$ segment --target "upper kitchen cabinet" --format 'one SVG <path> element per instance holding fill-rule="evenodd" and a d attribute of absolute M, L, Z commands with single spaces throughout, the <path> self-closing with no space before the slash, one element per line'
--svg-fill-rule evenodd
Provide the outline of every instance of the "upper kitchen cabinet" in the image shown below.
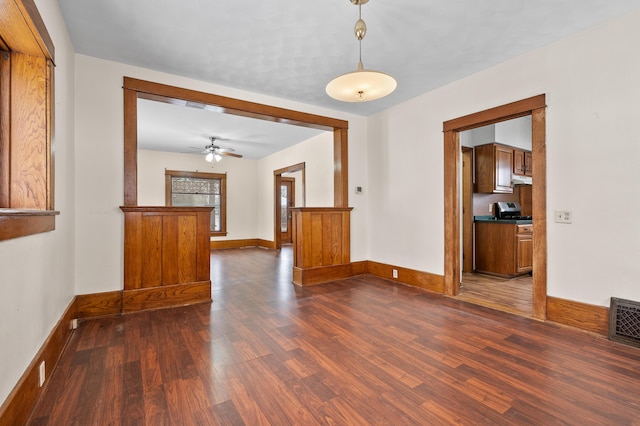
<path fill-rule="evenodd" d="M 513 174 L 516 175 L 528 176 L 532 176 L 532 155 L 531 151 L 514 148 L 513 151 Z"/>
<path fill-rule="evenodd" d="M 512 182 L 513 160 L 514 147 L 493 143 L 491 144 L 480 145 L 475 147 L 476 192 L 481 193 L 513 193 Z"/>

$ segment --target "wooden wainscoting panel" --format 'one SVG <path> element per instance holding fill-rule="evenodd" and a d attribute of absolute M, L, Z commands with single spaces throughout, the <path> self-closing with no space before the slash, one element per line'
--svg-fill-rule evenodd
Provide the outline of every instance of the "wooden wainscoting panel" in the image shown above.
<path fill-rule="evenodd" d="M 3 404 L 0 408 L 0 425 L 20 425 L 25 424 L 43 389 L 39 387 L 39 367 L 42 361 L 45 361 L 46 378 L 44 386 L 48 385 L 48 378 L 52 373 L 72 333 L 71 322 L 76 316 L 76 300 L 74 297 L 55 326 Z"/>
<path fill-rule="evenodd" d="M 372 261 L 367 261 L 367 273 L 383 278 L 392 280 L 396 280 L 402 283 L 440 293 L 444 293 L 444 276 L 416 270 L 390 265 Z M 392 273 L 393 269 L 398 270 L 398 279 L 393 278 Z"/>
<path fill-rule="evenodd" d="M 566 325 L 601 335 L 608 336 L 609 314 L 609 308 L 548 296 L 546 310 L 547 320 Z"/>
<path fill-rule="evenodd" d="M 203 281 L 201 282 L 187 283 L 172 285 L 168 285 L 152 288 L 129 290 L 124 290 L 122 298 L 122 312 L 126 313 L 144 310 L 181 306 L 211 301 L 211 281 Z"/>
<path fill-rule="evenodd" d="M 86 318 L 110 315 L 119 315 L 122 311 L 122 290 L 115 291 L 89 294 L 80 295 L 76 296 L 76 318 Z"/>

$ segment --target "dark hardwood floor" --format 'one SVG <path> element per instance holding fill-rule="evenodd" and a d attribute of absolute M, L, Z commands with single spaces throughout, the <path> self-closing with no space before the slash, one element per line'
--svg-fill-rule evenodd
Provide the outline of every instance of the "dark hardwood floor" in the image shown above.
<path fill-rule="evenodd" d="M 51 377 L 30 420 L 31 425 L 275 425 L 462 424 L 471 425 L 532 424 L 619 425 L 640 424 L 640 350 L 582 332 L 478 306 L 370 276 L 363 276 L 315 287 L 301 288 L 291 284 L 291 250 L 286 248 L 282 252 L 253 249 L 216 251 L 212 255 L 213 303 L 82 321 Z"/>

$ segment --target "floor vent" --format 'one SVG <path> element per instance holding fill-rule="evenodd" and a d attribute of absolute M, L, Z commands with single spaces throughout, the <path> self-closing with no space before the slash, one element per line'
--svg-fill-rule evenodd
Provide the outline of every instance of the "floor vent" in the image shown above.
<path fill-rule="evenodd" d="M 640 302 L 631 301 L 611 297 L 609 328 L 609 339 L 634 346 L 640 347 Z"/>

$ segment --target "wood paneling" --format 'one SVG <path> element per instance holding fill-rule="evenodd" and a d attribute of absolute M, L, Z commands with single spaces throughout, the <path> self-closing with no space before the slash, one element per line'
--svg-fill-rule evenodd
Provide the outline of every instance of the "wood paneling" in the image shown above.
<path fill-rule="evenodd" d="M 72 333 L 71 326 L 71 320 L 76 317 L 75 297 L 69 305 L 17 383 L 0 408 L 0 425 L 20 425 L 25 424 L 43 389 L 39 387 L 39 366 L 44 360 L 46 373 L 45 388 L 49 383 L 50 377 Z"/>
<path fill-rule="evenodd" d="M 259 246 L 258 239 L 243 239 L 239 240 L 214 240 L 210 241 L 210 250 L 227 249 L 239 248 L 250 247 L 255 247 Z"/>
<path fill-rule="evenodd" d="M 51 143 L 53 116 L 53 71 L 54 47 L 33 0 L 0 1 L 0 44 L 3 49 L 0 68 L 0 168 L 0 209 L 24 209 L 21 215 L 16 215 L 12 212 L 1 211 L 0 239 L 20 237 L 53 230 L 55 226 L 54 212 L 48 217 L 28 217 L 38 215 L 31 210 L 50 211 L 54 210 L 53 158 Z"/>
<path fill-rule="evenodd" d="M 609 316 L 609 308 L 587 304 L 579 302 L 549 296 L 547 299 L 547 307 L 546 312 L 547 320 L 584 330 L 604 336 L 608 336 Z"/>
<path fill-rule="evenodd" d="M 123 305 L 131 304 L 122 308 L 127 311 L 140 307 L 148 306 L 152 308 L 170 306 L 173 297 L 176 305 L 192 302 L 191 297 L 201 297 L 200 287 L 202 282 L 210 282 L 210 268 L 209 264 L 210 246 L 209 232 L 211 207 L 123 207 L 125 214 L 124 286 Z M 166 290 L 151 291 L 162 286 L 185 285 L 183 287 Z M 154 297 L 160 300 L 156 305 L 153 301 Z M 197 282 L 197 289 L 189 289 Z M 147 292 L 135 292 L 143 289 L 151 290 Z M 201 300 L 209 300 L 209 296 Z"/>
<path fill-rule="evenodd" d="M 293 283 L 304 286 L 321 284 L 352 277 L 354 275 L 351 264 L 341 264 L 337 265 L 332 265 L 308 268 L 302 269 L 304 268 L 293 267 L 293 275 L 292 279 Z"/>
<path fill-rule="evenodd" d="M 42 159 L 48 157 L 48 119 L 47 90 L 49 89 L 47 80 L 48 72 L 47 62 L 45 58 L 20 54 L 12 52 L 11 67 L 11 141 L 20 141 L 11 144 L 10 167 L 11 182 L 10 189 L 10 207 L 18 209 L 48 210 L 48 183 L 50 174 L 47 161 Z"/>
<path fill-rule="evenodd" d="M 297 207 L 291 209 L 293 216 L 294 268 L 301 270 L 294 272 L 294 283 L 304 285 L 303 279 L 310 274 L 305 270 L 324 267 L 324 273 L 316 271 L 312 273 L 317 277 L 325 273 L 330 278 L 334 276 L 330 271 L 341 271 L 338 275 L 345 273 L 346 268 L 336 268 L 337 265 L 345 265 L 350 264 L 350 214 L 351 208 L 303 208 Z M 315 278 L 314 284 L 319 283 Z"/>

